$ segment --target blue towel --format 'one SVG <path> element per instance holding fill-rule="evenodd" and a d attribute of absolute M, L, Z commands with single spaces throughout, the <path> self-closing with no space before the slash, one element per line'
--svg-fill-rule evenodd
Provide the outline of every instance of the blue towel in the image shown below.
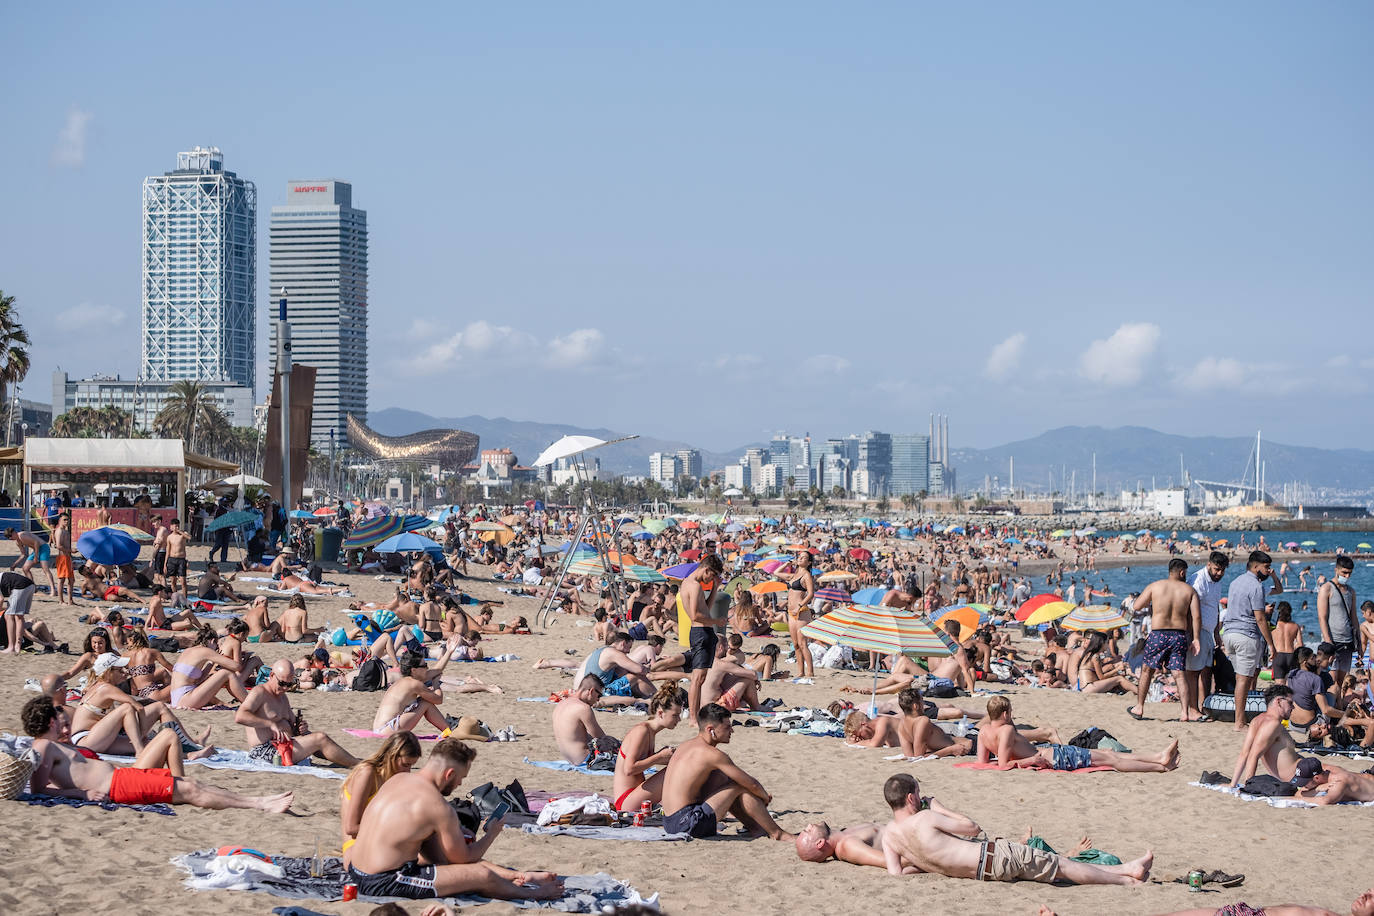
<path fill-rule="evenodd" d="M 582 765 L 574 765 L 563 760 L 556 760 L 538 761 L 525 757 L 524 762 L 533 766 L 559 771 L 581 773 L 587 775 L 613 775 L 613 771 L 605 770 L 592 770 Z"/>
<path fill-rule="evenodd" d="M 159 803 L 126 805 L 109 802 L 100 802 L 64 797 L 44 795 L 36 795 L 26 792 L 17 796 L 16 800 L 25 802 L 30 805 L 49 807 L 59 806 L 82 807 L 94 805 L 111 812 L 123 808 L 144 812 L 172 816 L 176 813 L 171 805 Z"/>

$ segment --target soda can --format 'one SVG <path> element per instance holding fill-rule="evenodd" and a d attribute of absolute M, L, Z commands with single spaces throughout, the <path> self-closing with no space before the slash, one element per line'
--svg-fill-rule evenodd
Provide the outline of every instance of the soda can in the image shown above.
<path fill-rule="evenodd" d="M 342 895 L 342 901 L 352 901 L 357 898 L 358 888 L 356 884 L 352 883 L 347 883 L 343 886 Z"/>
<path fill-rule="evenodd" d="M 1203 872 L 1199 870 L 1191 870 L 1187 877 L 1187 881 L 1190 892 L 1200 892 L 1202 888 L 1204 876 Z"/>

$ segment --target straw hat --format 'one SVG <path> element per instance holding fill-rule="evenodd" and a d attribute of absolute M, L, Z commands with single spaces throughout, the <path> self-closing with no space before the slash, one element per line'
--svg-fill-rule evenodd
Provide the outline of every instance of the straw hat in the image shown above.
<path fill-rule="evenodd" d="M 462 716 L 457 723 L 449 728 L 449 736 L 458 739 L 479 742 L 487 742 L 490 738 L 490 729 L 477 718 L 470 716 Z"/>

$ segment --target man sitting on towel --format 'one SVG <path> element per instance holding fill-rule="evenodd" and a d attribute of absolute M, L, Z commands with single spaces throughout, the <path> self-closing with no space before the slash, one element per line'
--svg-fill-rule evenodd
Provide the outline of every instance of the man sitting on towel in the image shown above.
<path fill-rule="evenodd" d="M 131 767 L 115 767 L 86 750 L 71 744 L 70 718 L 64 707 L 55 706 L 50 696 L 39 696 L 27 702 L 20 713 L 25 732 L 35 739 L 33 749 L 40 757 L 29 784 L 33 793 L 116 804 L 183 804 L 210 809 L 245 808 L 281 814 L 289 809 L 294 797 L 290 792 L 272 796 L 248 797 L 185 778 L 180 738 L 172 728 L 160 731 L 146 744 Z"/>
<path fill-rule="evenodd" d="M 1300 759 L 1294 740 L 1282 722 L 1292 714 L 1294 707 L 1293 690 L 1286 685 L 1273 684 L 1264 691 L 1266 710 L 1250 720 L 1244 742 L 1236 761 L 1231 787 L 1239 787 L 1256 775 L 1261 760 L 1272 775 L 1282 781 L 1292 781 Z M 1316 741 L 1328 734 L 1326 724 L 1320 721 L 1309 728 L 1309 736 Z"/>
<path fill-rule="evenodd" d="M 372 727 L 373 731 L 387 733 L 413 730 L 422 720 L 426 720 L 442 731 L 448 723 L 440 708 L 444 700 L 441 677 L 453 651 L 461 644 L 462 638 L 454 635 L 444 646 L 444 653 L 438 665 L 430 667 L 424 654 L 418 651 L 401 651 L 397 656 L 400 678 L 389 686 L 381 700 Z"/>
<path fill-rule="evenodd" d="M 349 753 L 324 732 L 309 732 L 307 723 L 292 708 L 285 692 L 298 684 L 298 673 L 290 659 L 280 659 L 272 666 L 270 678 L 252 689 L 235 714 L 235 722 L 245 727 L 248 740 L 252 746 L 249 756 L 264 763 L 281 764 L 283 745 L 290 744 L 292 762 L 298 765 L 306 763 L 310 755 L 317 754 L 338 765 L 351 768 L 362 761 Z"/>
<path fill-rule="evenodd" d="M 1094 766 L 1108 766 L 1119 772 L 1149 772 L 1162 773 L 1175 769 L 1179 763 L 1178 741 L 1174 740 L 1163 752 L 1151 756 L 1077 747 L 1073 745 L 1051 744 L 1038 749 L 1016 728 L 1012 720 L 1010 700 L 1006 696 L 998 695 L 990 698 L 987 705 L 988 720 L 980 728 L 978 736 L 978 762 L 985 765 L 995 755 L 1000 770 L 1015 768 L 1045 768 L 1067 771 Z"/>
<path fill-rule="evenodd" d="M 605 738 L 605 733 L 596 718 L 593 708 L 603 695 L 604 687 L 601 680 L 594 674 L 585 674 L 574 692 L 557 703 L 552 716 L 553 736 L 561 754 L 566 761 L 575 765 L 583 765 L 591 761 L 595 753 L 594 744 L 597 740 Z"/>
<path fill-rule="evenodd" d="M 717 703 L 703 705 L 698 714 L 699 735 L 681 744 L 674 753 L 664 773 L 662 808 L 665 813 L 664 828 L 667 833 L 685 833 L 697 838 L 715 837 L 719 817 L 727 813 L 734 814 L 753 837 L 766 835 L 775 840 L 791 840 L 795 838 L 777 825 L 766 808 L 772 798 L 759 781 L 737 766 L 719 746 L 730 742 L 733 726 L 730 712 Z"/>
<path fill-rule="evenodd" d="M 397 774 L 385 782 L 369 802 L 360 822 L 347 871 L 347 882 L 356 884 L 360 895 L 377 897 L 432 898 L 471 893 L 499 899 L 556 899 L 563 895 L 563 884 L 554 874 L 542 871 L 518 872 L 487 862 L 483 858 L 503 825 L 499 820 L 490 823 L 481 837 L 468 843 L 456 814 L 446 800 L 467 775 L 477 752 L 463 742 L 450 738 L 436 742 L 425 765 L 417 771 Z M 419 864 L 422 851 L 427 864 Z"/>

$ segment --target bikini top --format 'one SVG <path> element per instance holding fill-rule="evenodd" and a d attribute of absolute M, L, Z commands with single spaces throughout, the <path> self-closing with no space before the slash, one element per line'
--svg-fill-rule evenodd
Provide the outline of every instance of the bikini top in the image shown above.
<path fill-rule="evenodd" d="M 193 682 L 200 680 L 204 673 L 201 668 L 181 662 L 176 662 L 173 667 L 174 672 L 179 673 L 183 675 Z"/>
<path fill-rule="evenodd" d="M 154 674 L 156 670 L 156 666 L 152 664 L 132 666 L 127 668 L 127 674 L 131 677 L 146 676 L 150 676 Z"/>

